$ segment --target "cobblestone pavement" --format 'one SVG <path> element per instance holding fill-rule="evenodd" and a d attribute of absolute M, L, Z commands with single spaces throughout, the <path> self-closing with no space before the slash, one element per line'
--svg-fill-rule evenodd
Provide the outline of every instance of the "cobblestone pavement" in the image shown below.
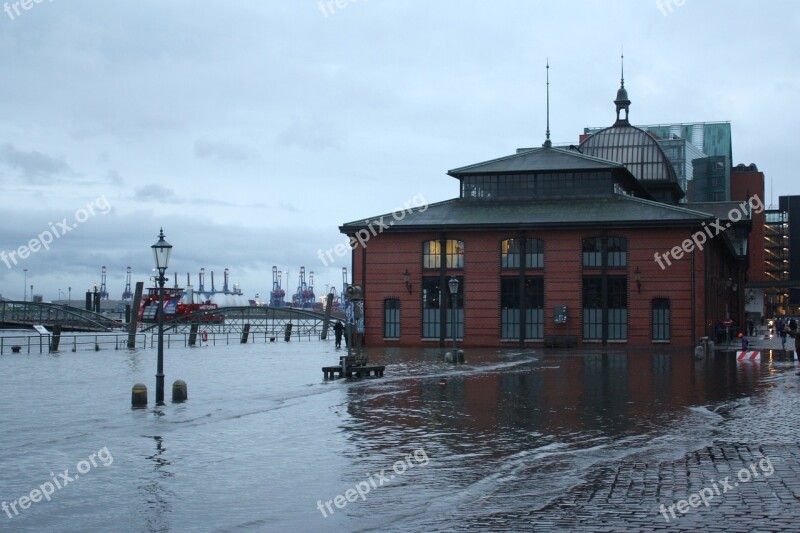
<path fill-rule="evenodd" d="M 796 376 L 797 365 L 790 353 L 781 351 L 779 339 L 757 339 L 750 348 L 765 350 L 761 364 L 757 368 L 765 387 L 764 393 L 751 397 L 743 397 L 721 411 L 713 445 L 695 451 L 676 461 L 647 463 L 647 458 L 609 465 L 593 473 L 587 481 L 553 500 L 542 508 L 517 514 L 505 513 L 475 518 L 460 526 L 458 530 L 533 531 L 649 532 L 654 531 L 750 532 L 800 532 L 800 377 Z"/>

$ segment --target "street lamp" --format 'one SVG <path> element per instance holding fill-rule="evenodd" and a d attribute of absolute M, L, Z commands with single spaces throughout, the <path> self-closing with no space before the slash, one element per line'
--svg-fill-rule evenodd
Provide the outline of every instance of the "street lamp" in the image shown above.
<path fill-rule="evenodd" d="M 456 298 L 459 288 L 459 280 L 453 275 L 448 282 L 451 299 L 451 331 L 453 338 L 453 349 L 455 353 L 456 347 Z"/>
<path fill-rule="evenodd" d="M 156 382 L 156 404 L 163 404 L 164 400 L 163 348 L 163 338 L 164 320 L 163 316 L 164 298 L 165 273 L 167 269 L 172 246 L 165 241 L 163 232 L 163 228 L 161 228 L 158 242 L 151 246 L 153 253 L 156 267 L 158 271 L 159 300 L 158 311 L 158 350 Z"/>
<path fill-rule="evenodd" d="M 24 289 L 23 302 L 27 301 L 27 273 L 28 269 L 26 267 L 24 270 L 23 268 L 24 274 Z"/>

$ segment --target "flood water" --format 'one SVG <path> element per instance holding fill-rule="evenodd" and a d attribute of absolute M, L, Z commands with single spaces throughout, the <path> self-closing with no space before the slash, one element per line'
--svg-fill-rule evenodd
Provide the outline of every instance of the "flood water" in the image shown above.
<path fill-rule="evenodd" d="M 724 355 L 696 362 L 690 354 L 641 351 L 583 353 L 572 350 L 467 350 L 465 365 L 445 364 L 439 350 L 367 349 L 372 364 L 386 364 L 385 378 L 324 381 L 321 368 L 339 360 L 332 341 L 291 342 L 167 349 L 165 357 L 166 405 L 154 406 L 156 349 L 82 351 L 53 354 L 5 354 L 0 357 L 0 469 L 0 501 L 17 505 L 0 515 L 0 531 L 364 531 L 379 530 L 426 531 L 447 529 L 484 514 L 528 511 L 542 507 L 598 469 L 640 456 L 652 461 L 675 459 L 725 436 L 722 420 L 740 402 L 767 392 L 772 375 L 790 370 L 793 364 L 763 360 L 760 365 L 739 365 Z M 131 386 L 139 381 L 148 385 L 150 404 L 146 409 L 130 408 Z M 171 404 L 171 383 L 178 378 L 188 383 L 189 402 Z M 20 497 L 40 499 L 21 508 Z M 46 500 L 34 490 L 51 492 Z"/>

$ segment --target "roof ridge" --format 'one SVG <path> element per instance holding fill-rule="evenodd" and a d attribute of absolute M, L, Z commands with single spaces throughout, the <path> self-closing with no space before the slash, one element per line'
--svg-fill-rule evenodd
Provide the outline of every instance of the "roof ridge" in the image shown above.
<path fill-rule="evenodd" d="M 610 168 L 626 168 L 623 164 L 613 161 L 585 154 L 576 148 L 575 150 L 558 147 L 533 147 L 505 156 L 464 166 L 455 168 L 447 171 L 447 174 L 454 177 L 458 174 L 465 173 L 477 168 L 515 159 L 536 153 L 556 153 L 577 159 L 594 163 L 598 163 Z M 570 170 L 568 167 L 562 170 Z"/>
<path fill-rule="evenodd" d="M 670 209 L 672 210 L 689 214 L 700 215 L 711 218 L 714 218 L 712 214 L 705 212 L 683 207 L 677 205 L 660 202 L 627 195 L 618 195 L 617 198 L 630 201 L 634 201 L 646 204 Z"/>

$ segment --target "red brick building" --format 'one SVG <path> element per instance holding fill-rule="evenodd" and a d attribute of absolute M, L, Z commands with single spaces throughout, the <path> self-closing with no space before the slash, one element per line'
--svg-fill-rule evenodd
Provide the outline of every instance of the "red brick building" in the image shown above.
<path fill-rule="evenodd" d="M 447 173 L 459 181 L 459 197 L 402 214 L 388 214 L 345 224 L 339 230 L 362 241 L 353 248 L 353 283 L 363 286 L 366 343 L 370 345 L 445 346 L 455 334 L 461 346 L 539 345 L 573 339 L 582 345 L 613 344 L 636 346 L 669 345 L 683 347 L 695 345 L 700 336 L 713 335 L 715 322 L 729 318 L 739 325 L 744 320 L 743 290 L 746 272 L 746 241 L 750 228 L 749 210 L 735 202 L 696 205 L 678 204 L 683 195 L 664 151 L 650 135 L 628 123 L 629 98 L 623 84 L 616 97 L 617 119 L 614 125 L 587 138 L 577 147 L 555 148 L 547 140 L 541 148 L 521 150 L 509 156 L 456 169 Z M 451 296 L 448 286 L 451 279 L 458 280 L 458 292 Z"/>

